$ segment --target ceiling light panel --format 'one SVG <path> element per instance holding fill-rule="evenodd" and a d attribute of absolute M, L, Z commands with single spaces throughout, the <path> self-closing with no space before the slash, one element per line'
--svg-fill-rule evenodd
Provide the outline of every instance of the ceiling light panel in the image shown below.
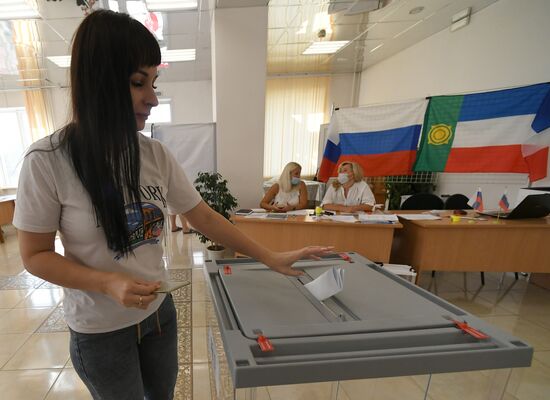
<path fill-rule="evenodd" d="M 40 16 L 35 8 L 31 4 L 28 0 L 2 0 L 0 3 L 0 20 L 21 19 L 29 19 L 40 18 Z"/>
<path fill-rule="evenodd" d="M 47 57 L 50 61 L 54 63 L 58 66 L 63 68 L 67 68 L 70 66 L 71 60 L 71 56 L 51 56 Z"/>
<path fill-rule="evenodd" d="M 146 0 L 147 9 L 150 11 L 163 11 L 186 10 L 196 10 L 198 4 L 196 0 Z"/>
<path fill-rule="evenodd" d="M 196 59 L 196 49 L 179 49 L 167 50 L 161 49 L 161 58 L 163 63 L 168 62 L 192 61 Z"/>
<path fill-rule="evenodd" d="M 314 42 L 301 54 L 305 55 L 322 54 L 331 54 L 335 53 L 350 42 L 346 40 L 344 41 L 332 41 Z"/>
<path fill-rule="evenodd" d="M 173 62 L 194 61 L 196 58 L 196 49 L 177 49 L 169 50 L 161 49 L 161 58 L 163 63 Z M 47 57 L 50 61 L 54 63 L 58 66 L 64 68 L 70 67 L 71 60 L 71 56 L 51 56 Z"/>

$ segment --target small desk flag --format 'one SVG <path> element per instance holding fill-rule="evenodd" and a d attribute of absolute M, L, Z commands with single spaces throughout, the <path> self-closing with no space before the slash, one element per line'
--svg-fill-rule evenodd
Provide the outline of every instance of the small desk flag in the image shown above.
<path fill-rule="evenodd" d="M 507 212 L 509 209 L 509 202 L 507 196 L 507 191 L 505 191 L 499 201 L 499 207 L 502 211 Z"/>
<path fill-rule="evenodd" d="M 478 188 L 474 196 L 472 196 L 468 202 L 469 205 L 474 209 L 478 211 L 483 211 L 483 204 L 482 193 L 481 188 Z"/>

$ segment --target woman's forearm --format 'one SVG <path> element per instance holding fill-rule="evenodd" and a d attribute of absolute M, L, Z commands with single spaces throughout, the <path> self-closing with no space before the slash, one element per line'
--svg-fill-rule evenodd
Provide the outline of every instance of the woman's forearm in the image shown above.
<path fill-rule="evenodd" d="M 25 268 L 34 275 L 60 286 L 76 289 L 105 293 L 106 284 L 109 280 L 111 273 L 94 269 L 70 260 L 52 250 L 46 250 L 35 253 L 25 261 Z"/>

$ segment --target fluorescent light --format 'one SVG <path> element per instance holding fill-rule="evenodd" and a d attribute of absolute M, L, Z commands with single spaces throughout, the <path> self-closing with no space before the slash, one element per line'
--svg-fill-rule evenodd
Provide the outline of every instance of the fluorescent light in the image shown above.
<path fill-rule="evenodd" d="M 382 43 L 378 45 L 369 51 L 371 53 L 382 47 L 385 44 L 383 43 Z"/>
<path fill-rule="evenodd" d="M 71 56 L 66 55 L 68 56 L 51 56 L 47 57 L 50 61 L 54 63 L 58 66 L 63 68 L 67 68 L 70 67 L 71 60 Z"/>
<path fill-rule="evenodd" d="M 347 44 L 350 42 L 346 40 L 344 41 L 332 41 L 314 42 L 301 54 L 305 55 L 320 54 L 332 54 L 338 51 Z"/>
<path fill-rule="evenodd" d="M 198 4 L 196 0 L 145 0 L 149 11 L 155 11 L 178 10 L 192 10 L 197 9 Z"/>
<path fill-rule="evenodd" d="M 196 60 L 196 49 L 178 49 L 170 50 L 162 49 L 161 52 L 162 63 L 172 62 L 191 61 Z M 70 67 L 71 60 L 71 56 L 51 56 L 47 57 L 50 61 L 54 63 L 58 66 L 64 68 Z"/>
<path fill-rule="evenodd" d="M 162 63 L 170 62 L 191 61 L 196 60 L 196 49 L 178 49 L 168 50 L 162 49 L 161 52 Z"/>
<path fill-rule="evenodd" d="M 41 18 L 40 16 L 35 8 L 31 5 L 29 1 L 25 0 L 2 0 L 0 3 L 0 20 L 19 19 Z"/>

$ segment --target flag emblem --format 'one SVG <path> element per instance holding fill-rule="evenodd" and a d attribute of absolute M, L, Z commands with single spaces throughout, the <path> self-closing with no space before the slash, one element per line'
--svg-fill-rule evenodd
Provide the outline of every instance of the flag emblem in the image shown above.
<path fill-rule="evenodd" d="M 452 134 L 452 126 L 443 124 L 437 124 L 432 126 L 428 135 L 428 144 L 437 145 L 441 145 L 448 144 L 451 138 Z"/>

